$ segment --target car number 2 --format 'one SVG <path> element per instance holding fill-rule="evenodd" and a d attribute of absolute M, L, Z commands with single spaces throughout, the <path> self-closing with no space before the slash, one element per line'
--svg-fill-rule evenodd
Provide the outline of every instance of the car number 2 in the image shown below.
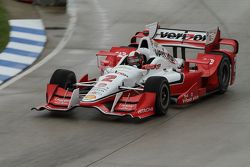
<path fill-rule="evenodd" d="M 108 75 L 106 76 L 104 77 L 106 78 L 102 79 L 102 81 L 111 82 L 118 76 L 114 75 Z"/>

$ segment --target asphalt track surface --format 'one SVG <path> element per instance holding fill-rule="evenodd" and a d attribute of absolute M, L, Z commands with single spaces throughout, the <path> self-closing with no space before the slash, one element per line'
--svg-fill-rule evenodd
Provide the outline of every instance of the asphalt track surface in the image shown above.
<path fill-rule="evenodd" d="M 250 74 L 249 38 L 250 20 L 249 0 L 212 0 L 208 1 L 188 0 L 125 0 L 90 0 L 76 0 L 77 22 L 73 35 L 68 43 L 60 53 L 40 68 L 6 88 L 0 91 L 0 167 L 7 167 L 75 167 L 84 166 L 117 167 L 152 167 L 249 167 L 250 161 L 250 90 L 249 86 Z M 54 70 L 58 68 L 66 68 L 75 71 L 79 75 L 88 72 L 92 75 L 96 74 L 95 54 L 98 50 L 109 48 L 113 45 L 122 45 L 127 44 L 130 36 L 135 32 L 142 29 L 144 25 L 156 21 L 160 21 L 161 25 L 168 27 L 189 25 L 199 27 L 205 26 L 210 27 L 217 25 L 221 27 L 224 36 L 238 39 L 240 44 L 240 51 L 238 57 L 238 71 L 236 84 L 230 88 L 225 95 L 213 95 L 191 105 L 183 107 L 171 106 L 168 115 L 164 117 L 153 117 L 142 122 L 136 122 L 129 119 L 110 118 L 102 115 L 94 109 L 75 109 L 73 114 L 51 114 L 47 112 L 31 112 L 30 107 L 38 105 L 44 102 L 45 86 Z"/>

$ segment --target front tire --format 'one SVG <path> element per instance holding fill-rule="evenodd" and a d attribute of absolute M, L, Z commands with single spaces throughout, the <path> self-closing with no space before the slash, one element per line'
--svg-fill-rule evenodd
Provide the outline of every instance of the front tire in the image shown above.
<path fill-rule="evenodd" d="M 64 89 L 72 90 L 74 89 L 74 85 L 76 82 L 76 77 L 74 72 L 69 70 L 63 69 L 57 69 L 53 74 L 50 80 L 50 84 L 55 84 Z"/>
<path fill-rule="evenodd" d="M 149 77 L 145 83 L 144 91 L 147 92 L 152 92 L 156 93 L 155 110 L 156 115 L 161 115 L 159 116 L 166 115 L 170 101 L 170 90 L 168 80 L 164 77 Z"/>

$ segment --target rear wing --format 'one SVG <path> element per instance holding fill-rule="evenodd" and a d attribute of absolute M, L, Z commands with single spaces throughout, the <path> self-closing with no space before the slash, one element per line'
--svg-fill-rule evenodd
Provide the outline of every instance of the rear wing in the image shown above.
<path fill-rule="evenodd" d="M 164 46 L 171 46 L 188 48 L 199 49 L 203 49 L 207 52 L 208 52 L 214 49 L 219 49 L 220 33 L 220 32 L 219 28 L 209 31 L 205 31 L 185 30 L 180 29 L 160 28 L 160 27 L 157 22 L 147 25 L 146 24 L 146 29 L 150 30 L 149 31 L 149 36 L 155 41 L 159 43 Z"/>

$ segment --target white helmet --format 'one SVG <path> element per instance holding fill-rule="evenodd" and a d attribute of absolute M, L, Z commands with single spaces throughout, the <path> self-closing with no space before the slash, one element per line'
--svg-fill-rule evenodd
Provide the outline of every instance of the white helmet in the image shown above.
<path fill-rule="evenodd" d="M 132 51 L 127 58 L 128 65 L 133 66 L 138 66 L 136 67 L 141 68 L 145 60 L 144 59 L 144 55 L 140 53 L 137 51 Z"/>

